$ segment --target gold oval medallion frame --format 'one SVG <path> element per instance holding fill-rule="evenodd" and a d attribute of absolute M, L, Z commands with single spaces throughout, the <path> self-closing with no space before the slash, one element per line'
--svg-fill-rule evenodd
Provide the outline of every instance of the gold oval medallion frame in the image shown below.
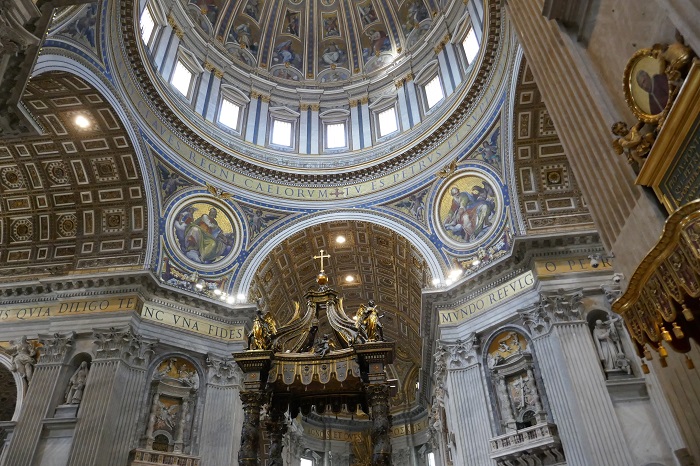
<path fill-rule="evenodd" d="M 666 73 L 666 62 L 661 56 L 659 50 L 645 48 L 637 51 L 630 59 L 625 68 L 623 76 L 623 82 L 625 99 L 628 105 L 638 119 L 646 123 L 656 123 L 664 117 L 672 105 L 671 90 L 671 83 Z"/>

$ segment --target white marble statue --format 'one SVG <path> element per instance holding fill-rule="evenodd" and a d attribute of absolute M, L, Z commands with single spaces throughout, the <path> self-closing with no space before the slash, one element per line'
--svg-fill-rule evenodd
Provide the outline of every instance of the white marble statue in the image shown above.
<path fill-rule="evenodd" d="M 65 404 L 79 404 L 82 399 L 89 371 L 89 368 L 86 361 L 83 361 L 79 367 L 72 376 L 69 382 L 65 398 Z"/>
<path fill-rule="evenodd" d="M 26 380 L 28 384 L 31 380 L 33 375 L 34 367 L 36 363 L 36 351 L 33 345 L 27 341 L 26 337 L 22 336 L 19 342 L 15 344 L 9 349 L 9 353 L 13 355 L 12 360 L 12 370 L 16 372 Z"/>
<path fill-rule="evenodd" d="M 596 321 L 593 335 L 600 359 L 605 371 L 611 371 L 616 370 L 616 362 L 618 353 L 623 353 L 621 346 L 619 335 L 615 326 L 615 320 L 611 320 L 604 322 L 600 319 Z"/>

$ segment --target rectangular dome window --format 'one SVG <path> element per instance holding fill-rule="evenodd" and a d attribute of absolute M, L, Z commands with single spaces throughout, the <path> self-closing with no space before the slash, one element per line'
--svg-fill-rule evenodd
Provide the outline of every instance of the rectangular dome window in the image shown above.
<path fill-rule="evenodd" d="M 271 143 L 275 145 L 291 147 L 292 124 L 290 122 L 274 119 L 273 122 Z"/>
<path fill-rule="evenodd" d="M 435 456 L 433 452 L 429 452 L 427 456 L 427 462 L 428 466 L 435 466 Z"/>
<path fill-rule="evenodd" d="M 144 8 L 144 9 L 140 19 L 140 26 L 142 38 L 145 43 L 149 45 L 155 26 L 155 21 L 148 7 Z"/>
<path fill-rule="evenodd" d="M 301 458 L 300 461 L 300 466 L 314 466 L 313 461 L 313 460 L 305 458 Z"/>
<path fill-rule="evenodd" d="M 236 130 L 238 129 L 239 118 L 240 112 L 241 107 L 238 105 L 227 99 L 223 99 L 220 110 L 218 119 L 219 123 L 231 129 Z"/>
<path fill-rule="evenodd" d="M 193 76 L 193 73 L 184 65 L 182 61 L 178 60 L 175 68 L 172 74 L 170 82 L 172 86 L 180 92 L 184 97 L 189 97 L 189 94 Z"/>
<path fill-rule="evenodd" d="M 462 44 L 466 57 L 467 61 L 467 65 L 471 64 L 476 57 L 479 51 L 479 43 L 475 32 L 473 28 L 470 29 L 464 40 Z"/>
<path fill-rule="evenodd" d="M 377 115 L 379 127 L 379 137 L 383 137 L 394 132 L 398 131 L 398 126 L 396 114 L 395 107 L 391 107 L 381 112 Z"/>
<path fill-rule="evenodd" d="M 347 146 L 346 139 L 345 123 L 335 123 L 326 125 L 326 147 L 329 149 L 343 148 Z"/>
<path fill-rule="evenodd" d="M 431 81 L 426 84 L 424 88 L 425 92 L 428 109 L 430 109 L 434 106 L 444 98 L 444 94 L 439 75 L 436 75 Z"/>

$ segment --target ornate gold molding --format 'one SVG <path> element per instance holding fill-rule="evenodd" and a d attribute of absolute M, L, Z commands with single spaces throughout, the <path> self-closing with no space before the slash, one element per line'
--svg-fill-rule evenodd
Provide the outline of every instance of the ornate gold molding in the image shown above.
<path fill-rule="evenodd" d="M 696 298 L 700 297 L 700 199 L 683 206 L 671 215 L 667 221 L 661 238 L 657 244 L 642 261 L 631 278 L 629 286 L 623 296 L 613 303 L 612 309 L 623 317 L 634 340 L 642 347 L 648 344 L 664 358 L 667 353 L 663 345 L 664 342 L 679 351 L 686 352 L 689 347 L 687 339 L 691 337 L 698 341 L 700 336 L 695 324 L 691 324 L 698 314 Z M 647 350 L 645 354 L 650 358 L 651 353 Z"/>

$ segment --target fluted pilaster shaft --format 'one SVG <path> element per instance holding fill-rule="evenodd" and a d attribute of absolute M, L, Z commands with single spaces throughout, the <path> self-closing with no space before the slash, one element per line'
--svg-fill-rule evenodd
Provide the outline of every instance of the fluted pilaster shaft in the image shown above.
<path fill-rule="evenodd" d="M 127 327 L 119 329 L 95 329 L 94 336 L 97 346 L 96 354 L 91 366 L 81 404 L 69 461 L 70 466 L 115 466 L 125 464 L 130 450 L 134 447 L 134 440 L 138 434 L 133 427 L 137 424 L 140 408 L 142 391 L 145 384 L 146 373 L 145 368 L 152 352 L 153 341 L 142 338 Z"/>
<path fill-rule="evenodd" d="M 628 254 L 617 254 L 617 268 L 629 277 L 647 252 L 656 242 L 664 220 L 654 201 L 643 193 L 642 189 L 634 184 L 635 175 L 624 158 L 616 155 L 611 146 L 610 123 L 625 116 L 609 114 L 598 97 L 598 90 L 593 88 L 587 71 L 583 70 L 568 37 L 563 37 L 556 23 L 545 18 L 542 14 L 544 0 L 508 0 L 507 7 L 531 68 L 577 180 L 582 186 L 592 215 L 606 247 L 613 250 L 624 249 Z M 590 176 L 604 172 L 606 176 Z"/>
<path fill-rule="evenodd" d="M 490 452 L 489 441 L 492 435 L 488 409 L 489 403 L 486 396 L 482 372 L 479 364 L 473 363 L 467 366 L 448 369 L 447 386 L 449 401 L 446 405 L 446 412 L 450 429 L 455 436 L 457 457 L 454 464 L 488 466 L 496 463 L 489 457 Z"/>
<path fill-rule="evenodd" d="M 200 454 L 203 465 L 231 465 L 235 463 L 240 444 L 241 429 L 243 413 L 239 391 L 241 374 L 236 364 L 227 358 L 220 358 L 210 354 L 207 360 L 209 368 L 206 397 L 204 404 L 204 417 L 205 421 L 202 426 L 200 441 L 201 445 L 217 445 L 217 448 L 203 448 Z"/>
<path fill-rule="evenodd" d="M 13 436 L 9 445 L 4 464 L 8 466 L 13 465 L 29 465 L 32 461 L 43 425 L 42 420 L 48 416 L 61 371 L 61 364 L 40 365 L 40 364 L 35 368 L 32 380 L 29 385 Z M 57 388 L 62 391 L 62 386 Z"/>

